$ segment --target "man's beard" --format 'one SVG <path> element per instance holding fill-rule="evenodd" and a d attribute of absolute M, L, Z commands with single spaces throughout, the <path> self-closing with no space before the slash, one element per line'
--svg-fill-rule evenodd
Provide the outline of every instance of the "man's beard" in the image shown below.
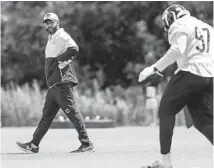
<path fill-rule="evenodd" d="M 52 27 L 51 29 L 49 28 L 45 30 L 50 34 L 54 34 L 56 32 L 57 28 L 57 26 L 54 26 L 56 27 Z"/>

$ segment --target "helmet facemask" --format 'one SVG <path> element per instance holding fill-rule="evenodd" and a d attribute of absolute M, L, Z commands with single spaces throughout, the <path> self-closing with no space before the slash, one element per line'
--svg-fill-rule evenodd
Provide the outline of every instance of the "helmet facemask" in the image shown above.
<path fill-rule="evenodd" d="M 167 10 L 167 12 L 163 14 L 162 21 L 165 31 L 168 31 L 173 22 L 176 20 L 176 16 L 174 12 L 168 12 Z"/>

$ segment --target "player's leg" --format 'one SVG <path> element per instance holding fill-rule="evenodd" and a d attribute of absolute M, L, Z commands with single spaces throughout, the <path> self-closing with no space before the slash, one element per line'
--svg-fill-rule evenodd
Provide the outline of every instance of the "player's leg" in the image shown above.
<path fill-rule="evenodd" d="M 59 107 L 54 101 L 52 98 L 52 91 L 53 90 L 49 89 L 46 95 L 45 102 L 43 109 L 43 113 L 39 123 L 33 135 L 33 137 L 32 141 L 25 143 L 17 142 L 18 146 L 22 149 L 26 151 L 29 151 L 34 153 L 38 153 L 39 149 L 39 145 L 41 140 L 48 130 L 51 124 L 59 109 Z"/>
<path fill-rule="evenodd" d="M 180 72 L 180 73 L 172 77 L 171 81 L 169 83 L 166 88 L 160 104 L 159 110 L 160 126 L 160 138 L 161 152 L 164 165 L 168 165 L 169 168 L 171 164 L 170 157 L 170 153 L 172 138 L 174 125 L 175 123 L 175 114 L 177 114 L 184 106 L 189 104 L 189 102 L 191 99 L 193 94 L 199 92 L 204 88 L 205 84 L 205 82 L 202 77 L 198 76 L 195 75 L 188 72 Z M 211 129 L 209 124 L 208 128 L 204 127 L 200 130 L 204 132 L 210 132 Z"/>
<path fill-rule="evenodd" d="M 171 168 L 172 166 L 170 151 L 171 153 L 171 147 L 173 132 L 175 124 L 176 114 L 181 111 L 181 110 L 188 102 L 191 94 L 191 90 L 189 89 L 193 82 L 191 74 L 187 72 L 182 71 L 177 74 L 173 76 L 172 77 L 170 81 L 166 87 L 161 100 L 158 112 L 159 118 L 159 131 L 160 145 L 160 149 L 162 160 L 162 164 L 164 167 Z"/>
<path fill-rule="evenodd" d="M 161 167 L 172 168 L 171 156 L 170 155 L 172 139 L 174 126 L 175 126 L 175 117 L 178 112 L 186 105 L 188 101 L 189 89 L 187 81 L 187 77 L 185 72 L 179 72 L 179 73 L 171 77 L 171 79 L 166 87 L 161 100 L 158 111 L 159 119 L 159 132 L 161 156 L 162 158 L 161 162 L 162 163 L 155 161 L 151 167 Z"/>
<path fill-rule="evenodd" d="M 63 84 L 59 85 L 59 89 L 57 94 L 59 95 L 58 100 L 57 100 L 59 104 L 61 109 L 65 112 L 66 115 L 72 123 L 74 127 L 78 133 L 79 137 L 79 139 L 82 145 L 80 147 L 76 152 L 93 151 L 95 150 L 92 143 L 90 142 L 86 129 L 85 122 L 80 112 L 76 102 L 75 100 L 73 86 L 69 83 L 67 84 Z"/>
<path fill-rule="evenodd" d="M 179 72 L 179 73 L 173 76 L 167 86 L 162 97 L 159 108 L 158 113 L 160 122 L 159 125 L 159 134 L 160 142 L 161 154 L 166 154 L 170 153 L 172 140 L 174 125 L 175 127 L 175 118 L 177 113 L 181 111 L 181 110 L 187 103 L 190 95 L 189 90 L 188 73 L 186 72 Z"/>
<path fill-rule="evenodd" d="M 192 115 L 195 128 L 199 130 L 213 145 L 213 79 L 211 78 L 203 78 L 200 80 L 205 82 L 204 83 L 205 88 L 202 90 L 193 94 L 191 101 L 188 103 L 188 107 L 191 114 Z"/>
<path fill-rule="evenodd" d="M 44 104 L 42 117 L 33 135 L 33 139 L 32 141 L 35 145 L 39 145 L 39 144 L 41 140 L 48 130 L 52 122 L 56 115 L 59 110 L 59 107 L 55 101 L 54 102 L 53 95 L 53 90 L 56 88 L 51 88 L 50 90 L 49 88 L 47 95 L 46 94 L 45 104 Z"/>

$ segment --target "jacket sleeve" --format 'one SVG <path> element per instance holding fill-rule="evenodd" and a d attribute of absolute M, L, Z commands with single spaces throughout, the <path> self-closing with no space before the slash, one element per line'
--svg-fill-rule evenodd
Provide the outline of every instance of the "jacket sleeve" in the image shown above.
<path fill-rule="evenodd" d="M 68 61 L 68 60 L 73 58 L 73 57 L 77 56 L 78 52 L 78 50 L 77 46 L 73 47 L 68 47 L 66 51 L 62 54 L 57 57 L 57 61 Z"/>

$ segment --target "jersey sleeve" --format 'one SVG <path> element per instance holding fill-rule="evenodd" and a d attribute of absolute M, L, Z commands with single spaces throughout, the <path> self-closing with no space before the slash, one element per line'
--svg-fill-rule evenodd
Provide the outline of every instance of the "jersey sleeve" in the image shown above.
<path fill-rule="evenodd" d="M 170 30 L 172 32 L 169 32 L 170 38 L 169 36 L 169 41 L 171 45 L 171 46 L 164 56 L 159 60 L 156 63 L 156 68 L 160 71 L 162 71 L 179 59 L 184 53 L 186 49 L 187 43 L 187 33 L 183 31 L 183 26 L 181 27 L 182 26 L 176 27 L 178 26 L 173 25 Z"/>
<path fill-rule="evenodd" d="M 179 59 L 183 54 L 186 48 L 186 44 L 185 44 L 187 40 L 186 35 L 182 35 L 178 37 L 173 40 L 173 44 L 161 59 L 159 59 L 156 63 L 156 68 L 160 71 L 162 71 Z"/>

